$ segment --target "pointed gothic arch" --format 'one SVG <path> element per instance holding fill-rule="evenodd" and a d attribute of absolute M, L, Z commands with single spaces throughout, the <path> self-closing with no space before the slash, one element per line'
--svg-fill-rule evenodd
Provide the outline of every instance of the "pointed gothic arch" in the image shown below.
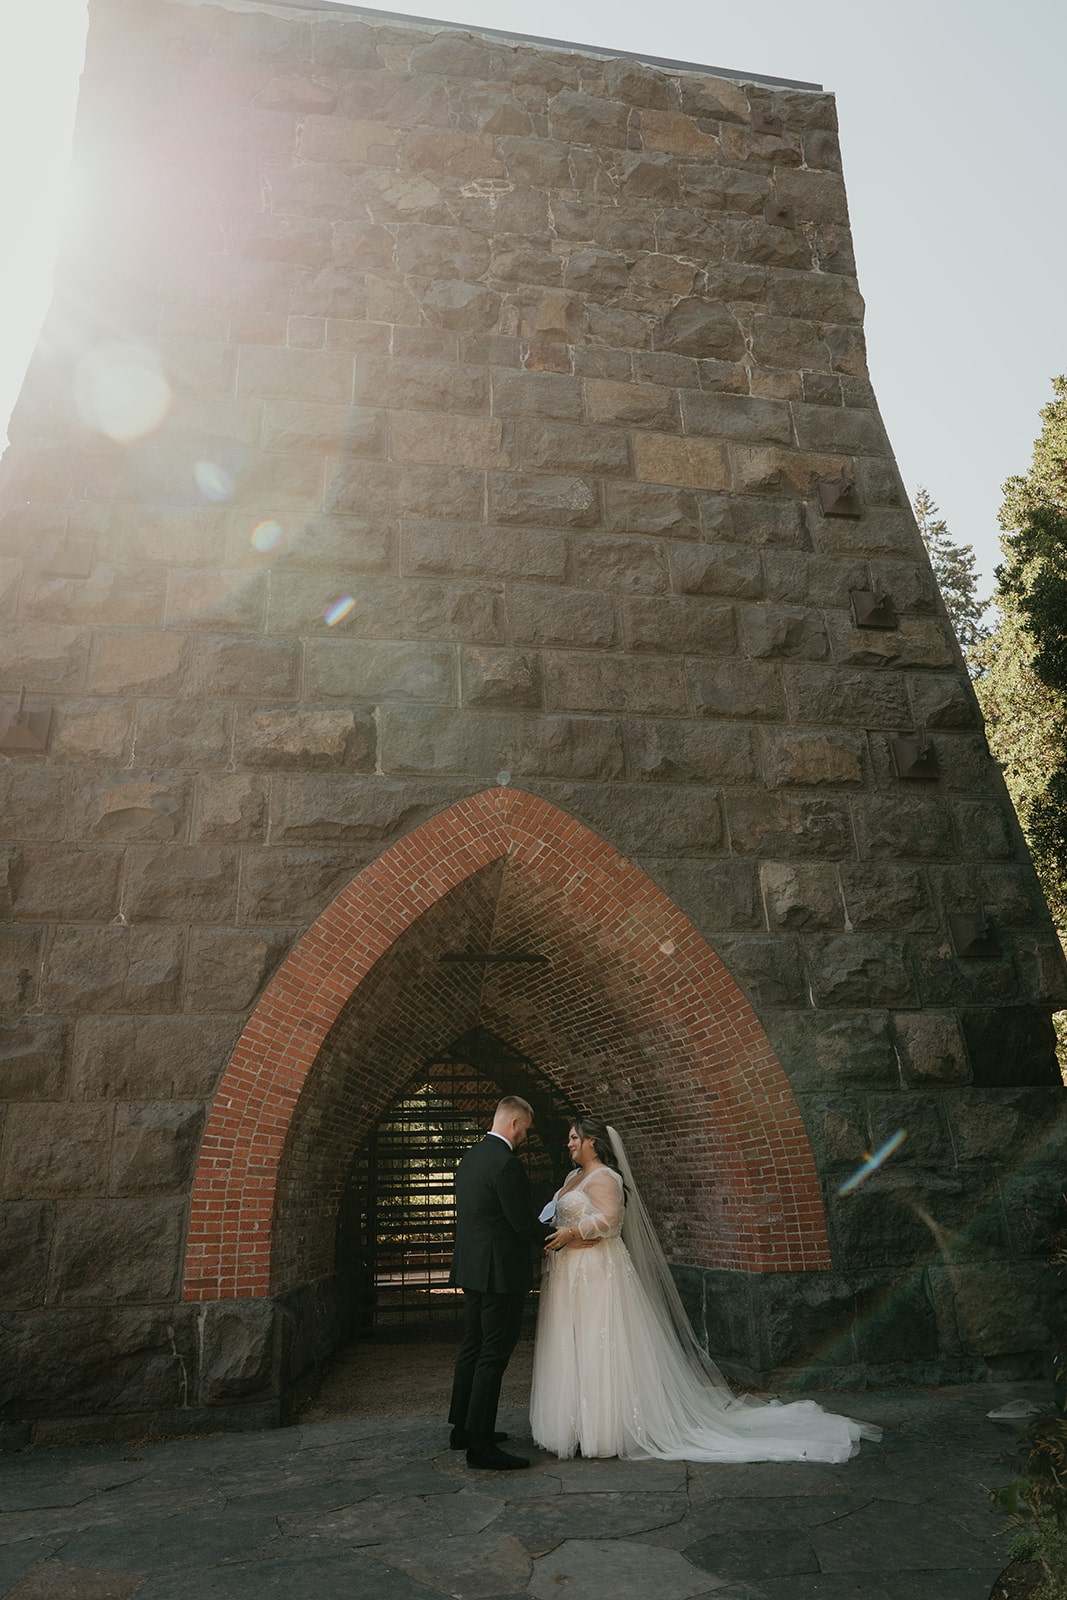
<path fill-rule="evenodd" d="M 280 1171 L 302 1099 L 330 1032 L 376 966 L 445 897 L 497 862 L 518 871 L 566 927 L 571 962 L 587 958 L 583 994 L 601 991 L 606 1007 L 645 1042 L 644 1077 L 632 1117 L 648 1135 L 665 1188 L 683 1196 L 693 1224 L 685 1236 L 692 1265 L 759 1272 L 824 1270 L 831 1266 L 820 1191 L 810 1144 L 787 1078 L 750 1004 L 715 952 L 662 890 L 607 842 L 548 801 L 502 786 L 463 799 L 401 838 L 352 880 L 302 937 L 268 986 L 245 1026 L 214 1097 L 193 1186 L 185 1265 L 184 1296 L 198 1301 L 263 1296 L 285 1287 L 271 1271 Z M 567 1087 L 576 1103 L 596 1104 L 599 1074 L 571 1060 Z"/>

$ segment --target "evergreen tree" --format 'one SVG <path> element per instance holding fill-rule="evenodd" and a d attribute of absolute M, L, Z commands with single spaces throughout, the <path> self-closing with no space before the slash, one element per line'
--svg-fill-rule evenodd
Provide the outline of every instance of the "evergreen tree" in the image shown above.
<path fill-rule="evenodd" d="M 961 647 L 969 663 L 973 652 L 988 633 L 981 620 L 987 602 L 979 599 L 977 593 L 978 577 L 972 544 L 958 545 L 950 537 L 946 521 L 940 517 L 939 509 L 925 488 L 919 487 L 913 503 L 913 511 L 933 568 L 948 614 Z"/>
<path fill-rule="evenodd" d="M 1057 800 L 1067 781 L 1067 707 L 1062 696 L 1049 689 L 1036 675 L 1033 665 L 1033 642 L 1014 609 L 1006 609 L 1002 601 L 997 626 L 976 650 L 978 675 L 975 684 L 986 725 L 986 733 L 991 752 L 1002 768 L 1005 782 L 1025 836 L 1057 929 L 1067 930 L 1067 839 L 1064 835 L 1067 812 Z"/>
<path fill-rule="evenodd" d="M 1055 398 L 1041 411 L 1042 429 L 1036 441 L 1029 473 L 1007 480 L 1000 515 L 1004 561 L 997 569 L 998 622 L 994 632 L 977 651 L 983 675 L 976 686 L 986 721 L 990 748 L 1000 762 L 1054 919 L 1061 933 L 1067 929 L 1067 377 L 1053 380 Z"/>

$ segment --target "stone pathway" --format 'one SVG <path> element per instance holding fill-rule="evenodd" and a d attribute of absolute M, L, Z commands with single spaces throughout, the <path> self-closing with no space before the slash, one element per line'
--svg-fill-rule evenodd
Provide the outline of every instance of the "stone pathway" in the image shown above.
<path fill-rule="evenodd" d="M 1011 1475 L 999 1459 L 1012 1450 L 1019 1426 L 988 1420 L 985 1413 L 1011 1399 L 1047 1400 L 1043 1385 L 992 1385 L 823 1397 L 827 1404 L 883 1425 L 886 1437 L 845 1466 L 761 1464 L 733 1466 L 557 1460 L 535 1451 L 531 1471 L 507 1475 L 470 1471 L 438 1422 L 422 1417 L 347 1417 L 262 1433 L 19 1453 L 0 1457 L 0 1595 L 21 1600 L 267 1600 L 277 1596 L 336 1600 L 519 1600 L 590 1600 L 697 1600 L 986 1600 L 993 1580 L 1008 1560 L 1002 1518 L 988 1507 L 986 1489 Z M 502 1419 L 517 1441 L 529 1438 L 522 1410 Z"/>

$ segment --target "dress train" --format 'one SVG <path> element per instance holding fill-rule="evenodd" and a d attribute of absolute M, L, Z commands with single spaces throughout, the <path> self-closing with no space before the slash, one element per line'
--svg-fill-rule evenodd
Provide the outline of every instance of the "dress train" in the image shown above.
<path fill-rule="evenodd" d="M 857 1452 L 861 1439 L 880 1439 L 880 1429 L 822 1409 L 815 1401 L 765 1402 L 735 1397 L 702 1351 L 697 1357 L 676 1332 L 676 1311 L 665 1312 L 656 1283 L 643 1282 L 623 1238 L 623 1180 L 611 1167 L 595 1166 L 574 1181 L 574 1173 L 555 1198 L 556 1226 L 577 1228 L 589 1247 L 566 1248 L 547 1257 L 541 1290 L 531 1397 L 531 1424 L 535 1442 L 563 1458 L 609 1456 L 726 1462 L 801 1461 L 844 1462 Z"/>

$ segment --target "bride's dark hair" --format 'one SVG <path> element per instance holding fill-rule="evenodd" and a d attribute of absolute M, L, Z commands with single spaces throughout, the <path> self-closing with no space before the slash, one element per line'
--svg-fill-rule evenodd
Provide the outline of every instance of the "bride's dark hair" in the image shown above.
<path fill-rule="evenodd" d="M 603 1119 L 584 1114 L 572 1118 L 570 1125 L 580 1138 L 592 1140 L 595 1154 L 602 1163 L 621 1174 L 618 1161 L 611 1144 L 607 1123 Z M 624 1183 L 624 1195 L 627 1190 Z"/>

